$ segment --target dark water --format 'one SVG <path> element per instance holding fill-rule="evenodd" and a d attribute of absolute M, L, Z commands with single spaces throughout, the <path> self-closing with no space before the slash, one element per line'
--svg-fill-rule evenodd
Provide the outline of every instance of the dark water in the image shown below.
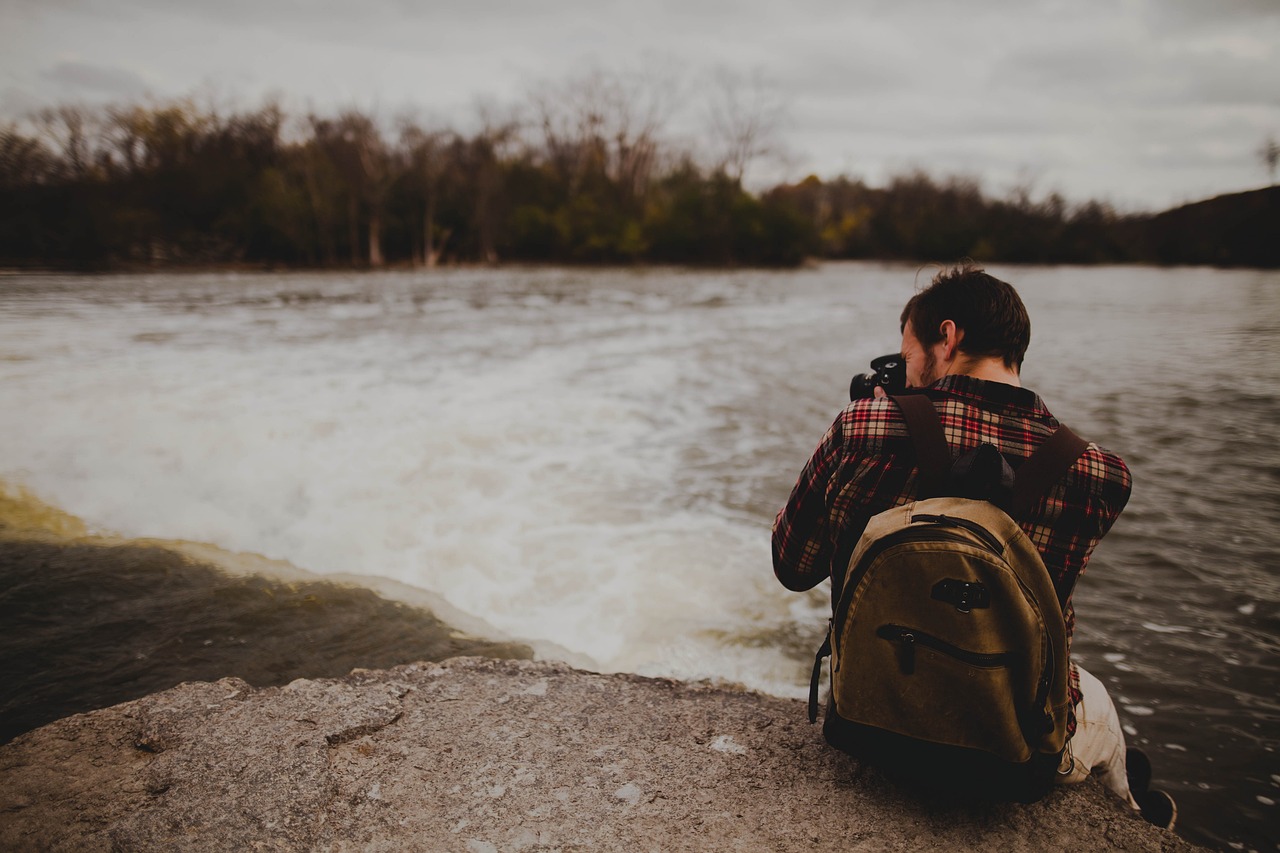
<path fill-rule="evenodd" d="M 1134 475 L 1134 496 L 1113 530 L 1099 547 L 1074 596 L 1079 620 L 1073 652 L 1112 692 L 1131 744 L 1142 746 L 1153 758 L 1157 785 L 1171 791 L 1180 806 L 1179 832 L 1191 840 L 1219 849 L 1280 850 L 1280 760 L 1280 423 L 1280 275 L 1266 272 L 1125 268 L 1012 268 L 994 271 L 1017 285 L 1033 318 L 1033 339 L 1022 378 L 1066 424 L 1125 457 Z M 779 445 L 805 430 L 816 439 L 835 411 L 807 412 L 824 382 L 835 386 L 841 375 L 824 371 L 851 339 L 868 358 L 875 354 L 850 319 L 856 300 L 850 299 L 829 323 L 811 320 L 810 354 L 797 376 L 795 361 L 771 374 L 772 382 L 801 386 L 785 393 L 798 404 L 778 415 Z M 784 481 L 761 487 L 760 492 L 782 497 L 803 458 L 797 459 Z M 862 295 L 860 302 L 885 325 L 891 318 L 872 295 Z M 875 281 L 881 274 L 865 269 L 861 276 Z"/>
<path fill-rule="evenodd" d="M 1170 335 L 1189 336 L 1199 351 L 1197 361 L 1166 355 L 1166 364 L 1151 366 L 1151 381 L 1129 395 L 1112 391 L 1101 403 L 1111 408 L 1117 445 L 1124 447 L 1138 483 L 1144 483 L 1109 541 L 1108 561 L 1119 569 L 1105 585 L 1082 585 L 1079 607 L 1109 613 L 1083 634 L 1082 652 L 1094 660 L 1107 654 L 1128 653 L 1110 674 L 1140 742 L 1168 766 L 1168 786 L 1183 805 L 1188 836 L 1219 846 L 1277 849 L 1280 833 L 1276 802 L 1280 797 L 1280 677 L 1280 405 L 1280 281 L 1259 274 L 1219 286 L 1206 270 L 1198 288 L 1182 297 L 1187 315 L 1159 312 Z M 1138 707 L 1155 713 L 1134 716 Z"/>
<path fill-rule="evenodd" d="M 210 681 L 234 675 L 258 687 L 282 685 L 298 678 L 342 677 L 355 667 L 380 668 L 421 660 L 439 660 L 458 655 L 529 658 L 529 648 L 463 637 L 428 612 L 380 597 L 369 590 L 323 582 L 286 583 L 257 576 L 236 577 L 160 547 L 137 545 L 100 545 L 0 539 L 0 694 L 0 743 L 61 717 L 131 700 L 189 681 Z"/>

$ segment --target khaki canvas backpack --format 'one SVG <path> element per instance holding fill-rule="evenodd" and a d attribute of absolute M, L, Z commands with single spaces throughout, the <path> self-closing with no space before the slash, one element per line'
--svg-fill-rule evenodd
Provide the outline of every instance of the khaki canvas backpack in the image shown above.
<path fill-rule="evenodd" d="M 828 742 L 901 778 L 940 791 L 988 799 L 1034 802 L 1050 789 L 1065 746 L 1068 705 L 1066 636 L 1062 607 L 1071 590 L 1056 590 L 1037 550 L 1015 520 L 1070 469 L 1088 445 L 1063 426 L 1013 473 L 992 446 L 982 448 L 953 463 L 937 413 L 927 396 L 910 395 L 892 398 L 902 411 L 919 456 L 921 499 L 877 514 L 868 522 L 842 578 L 833 578 L 833 615 L 828 635 L 815 661 L 810 697 L 810 721 L 816 721 L 818 683 L 823 659 L 829 655 L 830 695 L 823 729 Z M 1002 487 L 963 485 L 959 469 L 973 467 L 974 457 L 994 461 Z"/>

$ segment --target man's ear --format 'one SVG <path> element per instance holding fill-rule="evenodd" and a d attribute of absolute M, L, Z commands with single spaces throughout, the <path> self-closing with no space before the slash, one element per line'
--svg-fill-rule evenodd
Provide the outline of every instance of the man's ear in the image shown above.
<path fill-rule="evenodd" d="M 944 346 L 944 357 L 949 360 L 954 359 L 958 350 L 958 346 L 963 337 L 963 330 L 959 329 L 952 320 L 944 320 L 939 329 L 942 336 L 941 342 Z"/>

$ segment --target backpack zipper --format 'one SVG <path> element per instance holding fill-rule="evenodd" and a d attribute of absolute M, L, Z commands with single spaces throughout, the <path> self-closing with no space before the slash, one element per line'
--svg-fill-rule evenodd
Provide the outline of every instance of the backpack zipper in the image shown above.
<path fill-rule="evenodd" d="M 842 630 L 853 598 L 849 593 L 857 587 L 873 562 L 888 549 L 897 545 L 917 541 L 947 541 L 973 545 L 972 541 L 964 536 L 935 528 L 908 527 L 882 539 L 871 549 L 865 553 L 852 573 L 843 580 L 833 623 L 834 630 L 833 647 L 839 650 Z"/>
<path fill-rule="evenodd" d="M 920 514 L 911 515 L 911 523 L 924 522 L 952 527 L 957 527 L 969 531 L 981 540 L 982 544 L 995 555 L 1002 556 L 1005 549 L 998 538 L 985 527 L 978 523 L 964 518 L 944 515 Z"/>
<path fill-rule="evenodd" d="M 903 674 L 908 675 L 913 674 L 915 665 L 915 649 L 917 645 L 922 645 L 976 667 L 987 668 L 1006 667 L 1014 658 L 1013 653 L 978 653 L 960 648 L 941 639 L 915 629 L 897 625 L 889 624 L 877 628 L 877 636 L 894 643 L 900 647 L 900 664 Z"/>
<path fill-rule="evenodd" d="M 914 675 L 916 659 L 916 646 L 923 645 L 973 666 L 983 668 L 1007 667 L 1017 655 L 1011 652 L 987 654 L 968 651 L 919 630 L 890 624 L 879 627 L 876 634 L 882 638 L 898 645 L 900 669 L 903 675 Z M 1053 716 L 1044 707 L 1050 685 L 1050 678 L 1053 666 L 1052 649 L 1047 646 L 1049 663 L 1042 673 L 1034 703 L 1025 709 L 1019 708 L 1017 712 L 1024 739 L 1032 751 L 1038 750 L 1043 736 L 1053 731 L 1055 722 Z"/>

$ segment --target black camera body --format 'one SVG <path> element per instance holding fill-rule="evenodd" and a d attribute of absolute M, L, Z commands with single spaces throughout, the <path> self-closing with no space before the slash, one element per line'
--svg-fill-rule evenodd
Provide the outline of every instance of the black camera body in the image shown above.
<path fill-rule="evenodd" d="M 876 386 L 883 387 L 887 395 L 901 394 L 906 388 L 905 361 L 899 352 L 884 355 L 872 360 L 870 364 L 872 372 L 867 374 L 858 374 L 852 378 L 850 386 L 850 401 L 873 397 Z"/>

